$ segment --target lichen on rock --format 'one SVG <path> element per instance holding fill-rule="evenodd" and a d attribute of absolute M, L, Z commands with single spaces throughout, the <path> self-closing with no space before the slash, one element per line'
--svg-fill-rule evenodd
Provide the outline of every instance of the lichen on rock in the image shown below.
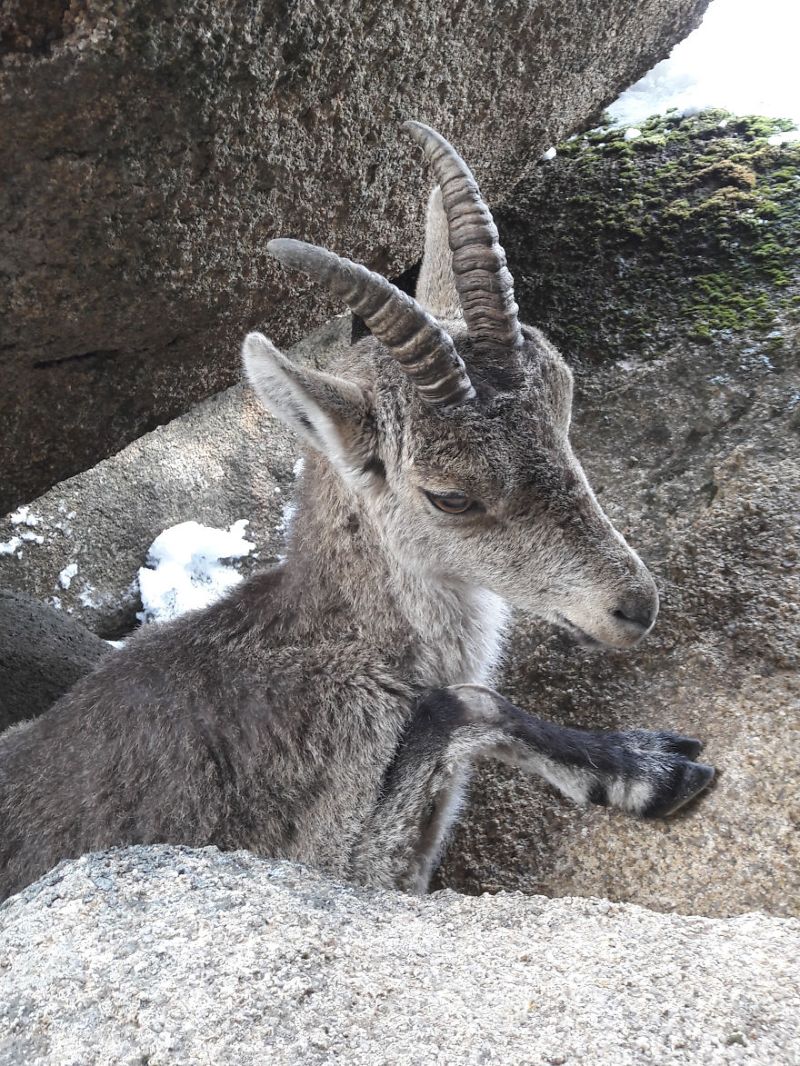
<path fill-rule="evenodd" d="M 653 356 L 683 337 L 708 342 L 750 332 L 758 334 L 766 351 L 782 347 L 781 322 L 800 321 L 800 278 L 796 264 L 800 240 L 800 143 L 770 143 L 793 126 L 788 120 L 734 116 L 720 110 L 708 110 L 696 116 L 655 116 L 640 126 L 641 136 L 626 140 L 625 130 L 606 124 L 561 145 L 555 159 L 542 165 L 518 184 L 499 218 L 525 314 L 573 354 L 590 362 L 627 355 Z"/>

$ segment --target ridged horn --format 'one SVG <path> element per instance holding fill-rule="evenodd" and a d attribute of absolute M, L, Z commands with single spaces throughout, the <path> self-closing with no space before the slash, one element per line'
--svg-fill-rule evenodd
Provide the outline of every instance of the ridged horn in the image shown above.
<path fill-rule="evenodd" d="M 449 334 L 413 299 L 381 276 L 358 264 L 320 247 L 290 239 L 274 239 L 266 246 L 271 255 L 287 266 L 300 270 L 321 281 L 357 315 L 363 319 L 372 333 L 391 353 L 427 403 L 436 406 L 456 406 L 474 397 L 475 393 L 464 365 Z"/>
<path fill-rule="evenodd" d="M 406 121 L 404 127 L 423 150 L 441 189 L 444 210 L 447 217 L 455 283 L 470 336 L 478 348 L 517 348 L 522 342 L 517 305 L 514 298 L 514 285 L 491 213 L 482 198 L 477 183 L 468 166 L 448 141 L 430 127 L 415 121 Z"/>

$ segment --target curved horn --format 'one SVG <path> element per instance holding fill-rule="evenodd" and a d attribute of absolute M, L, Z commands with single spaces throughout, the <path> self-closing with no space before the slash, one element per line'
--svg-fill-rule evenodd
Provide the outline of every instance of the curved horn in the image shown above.
<path fill-rule="evenodd" d="M 482 198 L 477 183 L 468 166 L 451 145 L 438 133 L 422 123 L 408 120 L 403 126 L 423 150 L 442 192 L 443 205 L 448 222 L 455 282 L 469 334 L 478 347 L 515 348 L 523 342 L 518 318 L 518 307 L 514 299 L 513 282 L 491 213 Z"/>
<path fill-rule="evenodd" d="M 384 344 L 414 384 L 425 401 L 434 406 L 453 406 L 474 398 L 475 392 L 452 339 L 422 307 L 384 278 L 360 265 L 322 248 L 292 239 L 277 239 L 269 242 L 267 248 L 270 254 L 286 265 L 303 271 L 321 281 L 363 319 L 376 338 Z"/>

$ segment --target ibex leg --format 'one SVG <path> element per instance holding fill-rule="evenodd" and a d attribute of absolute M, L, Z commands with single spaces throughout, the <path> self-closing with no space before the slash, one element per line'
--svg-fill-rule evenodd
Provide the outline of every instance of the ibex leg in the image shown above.
<path fill-rule="evenodd" d="M 352 876 L 357 880 L 417 892 L 425 892 L 460 808 L 475 759 L 490 757 L 542 777 L 574 802 L 610 805 L 642 817 L 662 817 L 673 813 L 709 785 L 715 773 L 711 767 L 693 761 L 701 750 L 701 742 L 672 733 L 643 731 L 598 732 L 573 729 L 546 722 L 521 710 L 492 690 L 475 684 L 430 691 L 421 700 L 386 774 L 381 798 L 353 854 Z"/>

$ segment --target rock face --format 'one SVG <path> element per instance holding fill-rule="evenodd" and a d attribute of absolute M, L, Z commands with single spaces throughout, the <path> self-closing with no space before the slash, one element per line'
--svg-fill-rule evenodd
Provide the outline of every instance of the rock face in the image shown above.
<path fill-rule="evenodd" d="M 21 719 L 36 716 L 44 712 L 109 650 L 109 646 L 81 624 L 62 613 L 23 594 L 0 589 L 0 732 Z"/>
<path fill-rule="evenodd" d="M 61 866 L 0 908 L 0 1059 L 1 1066 L 116 1063 L 189 1064 L 204 1062 L 248 1066 L 270 1061 L 307 1066 L 341 1060 L 356 1066 L 388 1061 L 399 1065 L 547 1063 L 593 1066 L 752 1063 L 787 1066 L 795 1062 L 800 1031 L 800 922 L 749 915 L 724 921 L 653 914 L 641 908 L 595 900 L 549 900 L 516 894 L 476 899 L 443 892 L 422 899 L 343 886 L 299 866 L 259 861 L 247 853 L 150 847 L 104 853 Z"/>
<path fill-rule="evenodd" d="M 499 687 L 521 705 L 562 723 L 599 727 L 668 727 L 704 738 L 719 779 L 714 791 L 682 816 L 663 823 L 640 823 L 606 810 L 579 810 L 518 773 L 486 767 L 474 782 L 473 799 L 441 873 L 441 884 L 472 892 L 510 888 L 561 895 L 599 895 L 667 910 L 723 916 L 758 909 L 780 915 L 800 914 L 800 813 L 796 783 L 800 766 L 798 538 L 800 383 L 797 333 L 790 327 L 716 333 L 709 343 L 676 339 L 695 327 L 675 316 L 661 348 L 623 357 L 598 326 L 595 366 L 579 358 L 573 441 L 606 510 L 648 563 L 659 581 L 663 610 L 653 635 L 631 654 L 589 655 L 532 621 L 520 618 Z M 0 584 L 49 597 L 60 568 L 80 552 L 80 572 L 100 592 L 95 607 L 81 603 L 81 584 L 63 604 L 104 636 L 120 622 L 119 607 L 152 539 L 170 522 L 192 517 L 222 525 L 250 516 L 263 563 L 279 554 L 280 502 L 288 497 L 295 452 L 287 435 L 234 389 L 34 502 L 31 514 L 58 515 L 62 487 L 77 510 L 57 558 L 45 544 L 26 544 L 23 558 L 0 554 Z M 534 236 L 559 204 L 551 197 L 534 212 L 536 185 L 527 188 L 528 230 L 504 228 L 525 318 L 534 321 L 543 286 Z M 347 320 L 339 320 L 308 344 L 321 362 L 330 361 L 347 336 Z M 693 260 L 665 259 L 664 287 L 669 293 Z M 572 301 L 581 326 L 591 321 L 581 303 L 577 266 Z M 630 251 L 624 278 L 629 284 L 642 262 Z M 695 138 L 695 152 L 708 152 L 708 137 Z M 0 526 L 0 539 L 7 541 L 19 526 Z M 613 189 L 620 173 L 609 160 L 609 183 Z M 647 288 L 653 280 L 646 263 L 640 273 Z M 534 181 L 549 181 L 545 168 L 538 168 Z M 776 305 L 786 289 L 775 287 Z M 152 484 L 170 487 L 154 495 Z"/>
<path fill-rule="evenodd" d="M 3 365 L 0 511 L 14 507 L 236 380 L 236 350 L 245 331 L 258 323 L 283 343 L 325 317 L 318 294 L 267 258 L 265 242 L 277 233 L 313 239 L 389 272 L 400 272 L 420 255 L 427 174 L 398 126 L 410 116 L 430 122 L 455 140 L 474 164 L 491 200 L 499 199 L 543 148 L 583 123 L 695 27 L 708 0 L 556 0 L 546 5 L 530 0 L 498 7 L 481 0 L 447 3 L 418 0 L 395 7 L 350 1 L 337 4 L 194 0 L 178 4 L 141 0 L 120 6 L 108 0 L 8 2 L 0 15 L 0 349 Z"/>
<path fill-rule="evenodd" d="M 631 355 L 656 356 L 685 339 L 706 344 L 753 336 L 743 356 L 761 359 L 784 346 L 782 325 L 788 321 L 800 326 L 800 286 L 796 250 L 800 241 L 800 144 L 783 138 L 794 125 L 790 120 L 737 116 L 715 108 L 691 117 L 674 114 L 648 119 L 637 131 L 603 126 L 559 145 L 556 158 L 534 169 L 516 186 L 497 216 L 525 312 L 565 351 L 586 366 Z"/>

